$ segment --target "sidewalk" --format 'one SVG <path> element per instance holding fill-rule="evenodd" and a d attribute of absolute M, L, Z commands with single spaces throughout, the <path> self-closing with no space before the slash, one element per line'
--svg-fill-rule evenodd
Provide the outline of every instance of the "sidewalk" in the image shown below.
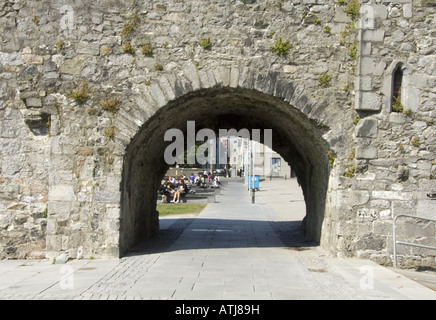
<path fill-rule="evenodd" d="M 295 180 L 280 181 L 262 182 L 260 192 L 256 193 L 256 203 L 252 204 L 248 192 L 241 183 L 228 183 L 217 198 L 218 203 L 210 203 L 199 216 L 171 217 L 161 219 L 161 230 L 158 235 L 140 245 L 127 256 L 121 259 L 101 260 L 77 260 L 61 265 L 45 261 L 0 261 L 0 299 L 100 299 L 145 299 L 180 300 L 184 299 L 207 300 L 289 300 L 311 299 L 324 300 L 330 299 L 347 300 L 436 299 L 436 292 L 398 273 L 366 260 L 333 258 L 320 248 L 304 241 L 298 227 L 303 215 L 304 203 Z"/>
<path fill-rule="evenodd" d="M 261 183 L 261 192 L 258 194 L 261 200 L 269 204 L 279 216 L 278 218 L 285 221 L 288 220 L 301 220 L 304 216 L 305 205 L 303 196 L 297 183 L 296 179 L 290 179 L 286 180 L 282 179 L 275 179 L 271 180 L 267 179 Z M 436 292 L 436 272 L 432 271 L 421 271 L 398 269 L 391 267 L 387 269 L 413 280 L 426 287 L 431 289 Z M 289 203 L 292 203 L 292 210 L 290 210 Z M 367 260 L 360 260 L 361 262 L 365 262 Z M 344 259 L 339 259 L 340 261 Z"/>

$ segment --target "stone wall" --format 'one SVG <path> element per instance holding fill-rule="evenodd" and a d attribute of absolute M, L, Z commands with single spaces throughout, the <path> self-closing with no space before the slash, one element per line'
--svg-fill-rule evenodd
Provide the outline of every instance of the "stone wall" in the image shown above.
<path fill-rule="evenodd" d="M 0 174 L 0 258 L 35 257 L 43 255 L 54 258 L 62 252 L 72 258 L 118 256 L 120 236 L 127 220 L 132 227 L 138 217 L 124 215 L 127 207 L 134 211 L 133 204 L 122 207 L 131 196 L 131 188 L 142 188 L 139 180 L 135 186 L 126 182 L 125 170 L 135 170 L 153 160 L 130 159 L 132 147 L 141 152 L 141 146 L 131 142 L 147 135 L 150 124 L 165 124 L 169 129 L 180 120 L 164 114 L 161 121 L 150 122 L 170 106 L 188 106 L 200 120 L 203 111 L 194 104 L 205 105 L 205 92 L 223 97 L 234 92 L 235 113 L 242 114 L 244 101 L 250 101 L 247 91 L 234 91 L 229 89 L 253 90 L 253 100 L 260 104 L 267 124 L 280 129 L 289 145 L 279 142 L 281 154 L 296 165 L 308 195 L 315 185 L 323 185 L 316 204 L 325 203 L 325 212 L 318 218 L 322 226 L 321 244 L 335 253 L 373 258 L 390 264 L 392 218 L 401 212 L 421 216 L 434 216 L 435 202 L 427 197 L 427 192 L 436 192 L 435 133 L 435 36 L 434 0 L 359 1 L 359 7 L 352 7 L 353 1 L 308 0 L 232 1 L 109 1 L 16 1 L 0 3 L 0 114 L 1 169 Z M 435 245 L 434 225 L 424 225 L 423 232 L 403 225 L 399 229 L 403 237 Z M 405 112 L 391 112 L 393 74 L 399 67 L 403 70 L 401 101 Z M 434 253 L 406 247 L 401 253 L 425 263 L 434 262 Z M 322 167 L 315 177 L 311 172 L 329 161 L 331 166 L 329 178 Z M 292 45 L 284 55 L 271 51 L 287 42 Z M 151 143 L 149 149 L 157 154 L 163 150 Z M 282 113 L 287 116 L 274 122 L 272 117 Z M 292 149 L 302 157 L 293 156 Z"/>
<path fill-rule="evenodd" d="M 340 251 L 356 252 L 360 257 L 371 257 L 382 263 L 390 263 L 390 253 L 392 253 L 392 218 L 400 214 L 409 214 L 421 217 L 435 218 L 436 202 L 427 197 L 427 193 L 436 191 L 435 169 L 435 129 L 434 125 L 435 111 L 435 71 L 434 14 L 434 7 L 430 2 L 408 1 L 398 1 L 387 4 L 375 4 L 361 7 L 368 18 L 359 33 L 359 65 L 356 76 L 356 97 L 355 106 L 358 116 L 354 133 L 356 148 L 351 150 L 350 156 L 339 168 L 338 177 L 333 179 L 332 185 L 341 191 L 333 196 L 328 207 L 334 206 L 335 214 L 341 215 L 336 208 L 343 207 L 342 215 L 350 217 L 350 221 L 357 221 L 357 226 L 350 227 L 350 222 L 343 221 L 336 225 L 338 234 L 338 247 L 345 249 Z M 435 246 L 435 223 L 405 218 L 397 220 L 401 227 L 397 230 L 403 240 Z M 403 68 L 403 78 L 401 94 L 402 112 L 392 112 L 392 97 L 393 75 L 396 68 Z M 423 252 L 421 248 L 399 246 L 399 253 L 409 255 L 406 263 L 410 267 L 412 262 L 420 265 Z M 430 257 L 421 261 L 425 264 L 434 263 L 434 252 L 426 250 Z"/>

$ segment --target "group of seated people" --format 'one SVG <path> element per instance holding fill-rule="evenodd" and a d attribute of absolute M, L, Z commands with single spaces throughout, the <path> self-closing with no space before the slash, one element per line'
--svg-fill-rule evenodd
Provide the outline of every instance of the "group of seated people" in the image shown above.
<path fill-rule="evenodd" d="M 188 190 L 187 182 L 186 184 L 185 179 L 180 179 L 178 180 L 170 176 L 168 180 L 163 179 L 159 188 L 159 194 L 161 194 L 162 198 L 162 203 L 164 203 L 168 202 L 168 200 L 172 195 L 173 199 L 169 202 L 174 203 L 179 203 L 180 201 L 180 197 L 190 191 L 190 187 Z"/>
<path fill-rule="evenodd" d="M 180 203 L 180 197 L 188 193 L 196 193 L 192 189 L 192 185 L 196 185 L 198 187 L 204 188 L 208 187 L 207 179 L 211 187 L 219 187 L 220 180 L 218 176 L 213 176 L 205 174 L 204 175 L 200 174 L 197 175 L 191 174 L 188 179 L 184 174 L 180 179 L 171 176 L 167 179 L 163 179 L 160 186 L 158 192 L 162 195 L 162 199 L 161 203 L 167 203 L 169 198 L 172 196 L 170 203 Z"/>
<path fill-rule="evenodd" d="M 201 174 L 200 172 L 195 178 L 193 174 L 191 174 L 190 178 L 191 182 L 195 184 L 198 187 L 205 188 L 209 186 L 215 188 L 219 188 L 220 181 L 218 175 L 213 176 L 205 171 Z"/>

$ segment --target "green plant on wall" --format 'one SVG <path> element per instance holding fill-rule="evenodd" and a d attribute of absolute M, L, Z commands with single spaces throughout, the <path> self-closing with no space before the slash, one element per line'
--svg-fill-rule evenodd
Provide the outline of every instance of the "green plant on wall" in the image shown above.
<path fill-rule="evenodd" d="M 90 93 L 91 91 L 86 81 L 82 81 L 77 87 L 71 90 L 67 93 L 67 97 L 71 98 L 71 99 L 80 104 L 82 104 L 86 102 L 90 97 Z"/>
<path fill-rule="evenodd" d="M 139 18 L 135 9 L 133 12 L 133 16 L 130 22 L 124 25 L 121 32 L 121 36 L 123 40 L 127 40 L 131 32 L 132 32 L 139 20 Z"/>
<path fill-rule="evenodd" d="M 354 41 L 352 45 L 350 46 L 348 50 L 349 58 L 351 61 L 355 61 L 357 58 L 357 41 Z"/>
<path fill-rule="evenodd" d="M 133 47 L 130 42 L 126 42 L 123 46 L 123 51 L 126 53 L 133 54 L 135 53 L 135 49 Z"/>
<path fill-rule="evenodd" d="M 416 137 L 412 139 L 411 142 L 413 146 L 418 147 L 419 147 L 420 143 L 420 141 L 418 137 Z"/>
<path fill-rule="evenodd" d="M 324 73 L 318 77 L 318 82 L 321 87 L 324 88 L 329 84 L 331 80 L 331 76 L 326 72 L 327 73 Z"/>
<path fill-rule="evenodd" d="M 414 113 L 413 112 L 410 108 L 403 111 L 403 112 L 406 116 L 410 116 Z"/>
<path fill-rule="evenodd" d="M 58 40 L 60 41 L 56 42 L 55 46 L 58 51 L 63 51 L 65 48 L 65 41 L 63 40 Z"/>
<path fill-rule="evenodd" d="M 329 160 L 329 165 L 330 169 L 333 168 L 334 163 L 335 159 L 335 158 L 332 152 L 330 150 L 327 152 L 328 162 Z"/>
<path fill-rule="evenodd" d="M 360 8 L 358 0 L 349 0 L 345 9 L 344 10 L 345 13 L 353 20 L 355 20 L 359 14 Z"/>
<path fill-rule="evenodd" d="M 392 111 L 395 112 L 403 112 L 404 108 L 401 102 L 399 97 L 393 97 L 392 106 Z"/>
<path fill-rule="evenodd" d="M 141 49 L 143 54 L 146 55 L 151 55 L 153 53 L 153 49 L 151 44 L 148 42 L 143 45 L 142 45 Z"/>
<path fill-rule="evenodd" d="M 110 112 L 113 114 L 117 112 L 120 103 L 118 99 L 116 98 L 107 98 L 99 101 L 99 104 L 102 109 Z"/>
<path fill-rule="evenodd" d="M 124 25 L 121 31 L 121 36 L 123 44 L 124 42 L 123 48 L 122 48 L 125 53 L 133 54 L 136 52 L 135 51 L 131 44 L 128 40 L 131 33 L 134 29 L 139 20 L 139 18 L 137 14 L 137 8 L 136 1 L 134 1 L 134 8 L 132 12 L 132 18 L 129 22 Z"/>
<path fill-rule="evenodd" d="M 198 42 L 199 46 L 203 48 L 204 49 L 210 48 L 211 44 L 210 38 L 204 38 Z"/>
<path fill-rule="evenodd" d="M 349 167 L 345 170 L 344 175 L 345 177 L 349 177 L 349 178 L 354 176 L 356 169 L 357 168 L 353 165 Z"/>
<path fill-rule="evenodd" d="M 276 37 L 275 42 L 273 46 L 270 46 L 270 50 L 275 53 L 282 57 L 292 48 L 292 44 L 287 41 L 282 41 L 281 37 Z"/>
<path fill-rule="evenodd" d="M 113 125 L 111 125 L 111 126 L 104 130 L 103 135 L 110 139 L 112 139 L 115 135 L 115 130 Z"/>

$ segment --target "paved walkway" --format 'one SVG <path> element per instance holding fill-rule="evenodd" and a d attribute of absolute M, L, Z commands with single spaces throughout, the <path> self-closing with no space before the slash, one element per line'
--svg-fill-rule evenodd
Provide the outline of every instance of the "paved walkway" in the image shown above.
<path fill-rule="evenodd" d="M 121 259 L 103 260 L 79 260 L 60 265 L 45 261 L 0 261 L 0 299 L 188 299 L 237 300 L 340 299 L 436 299 L 436 292 L 391 270 L 366 260 L 332 258 L 320 248 L 305 241 L 299 229 L 300 220 L 304 215 L 304 202 L 294 179 L 285 182 L 267 181 L 261 183 L 262 190 L 256 194 L 256 204 L 252 204 L 244 185 L 240 183 L 229 183 L 217 198 L 218 202 L 211 204 L 198 216 L 161 218 L 161 230 L 158 235 L 140 245 L 127 256 Z"/>

